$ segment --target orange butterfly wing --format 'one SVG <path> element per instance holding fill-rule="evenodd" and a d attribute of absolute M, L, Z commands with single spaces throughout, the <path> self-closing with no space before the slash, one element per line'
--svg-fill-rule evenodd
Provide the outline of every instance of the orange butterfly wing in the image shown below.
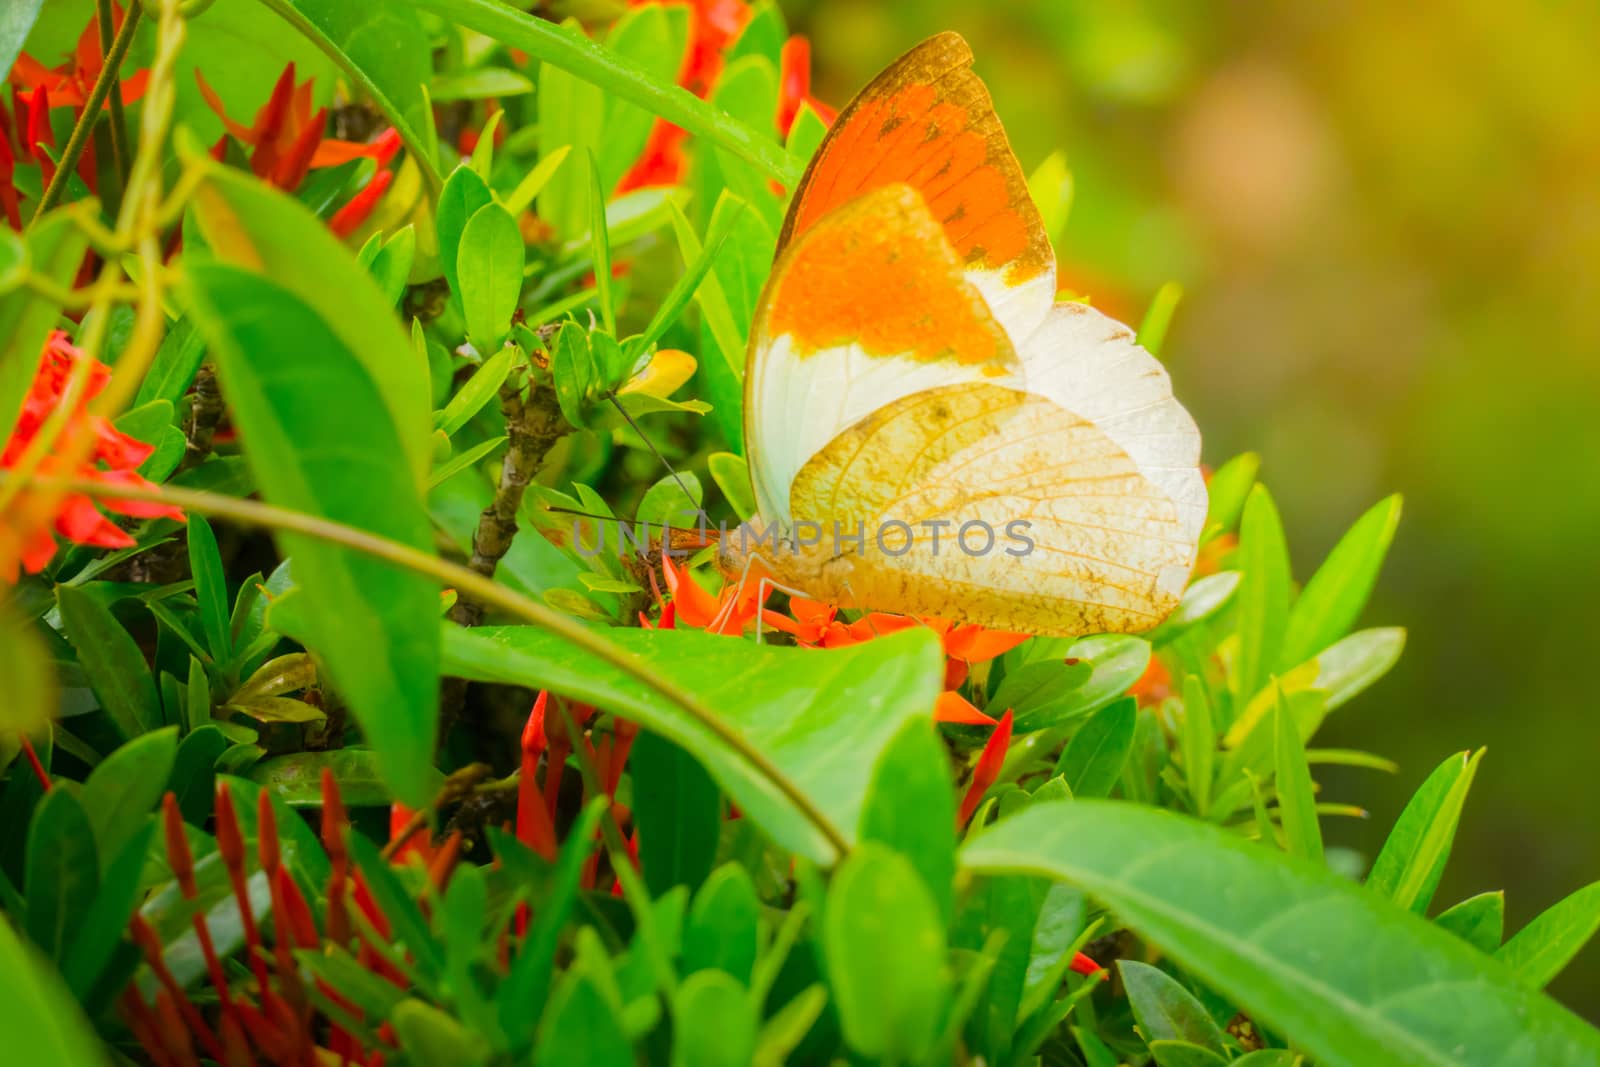
<path fill-rule="evenodd" d="M 971 69 L 972 51 L 957 33 L 942 33 L 911 49 L 863 89 L 838 117 L 810 163 L 791 202 L 779 242 L 779 250 L 833 210 L 879 187 L 907 184 L 921 195 L 969 271 L 1013 288 L 1038 279 L 1050 302 L 1054 295 L 1054 256 L 1041 219 L 1029 195 L 1026 179 L 1006 137 L 986 87 Z"/>

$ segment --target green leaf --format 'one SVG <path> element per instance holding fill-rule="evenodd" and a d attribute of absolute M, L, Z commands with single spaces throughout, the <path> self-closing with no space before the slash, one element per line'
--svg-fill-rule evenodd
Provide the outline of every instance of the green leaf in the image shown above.
<path fill-rule="evenodd" d="M 859 822 L 868 782 L 884 748 L 908 720 L 929 715 L 943 682 L 943 657 L 932 633 L 920 628 L 838 650 L 823 651 L 774 647 L 689 631 L 612 630 L 605 637 L 650 671 L 693 692 L 719 711 L 722 724 L 767 759 L 822 815 L 841 839 L 850 841 Z M 663 735 L 693 754 L 740 809 L 787 849 L 826 864 L 834 851 L 783 790 L 708 726 L 613 667 L 543 631 L 528 627 L 462 629 L 452 626 L 445 630 L 446 670 L 457 677 L 547 689 L 609 709 Z"/>
<path fill-rule="evenodd" d="M 1243 573 L 1237 595 L 1239 649 L 1234 664 L 1232 689 L 1241 705 L 1262 689 L 1280 656 L 1291 595 L 1288 552 L 1278 512 L 1266 487 L 1258 485 L 1251 491 L 1245 505 L 1241 524 L 1239 556 Z"/>
<path fill-rule="evenodd" d="M 121 943 L 142 892 L 141 877 L 156 828 L 155 821 L 146 819 L 112 856 L 93 902 L 86 913 L 72 920 L 76 931 L 71 948 L 62 962 L 61 972 L 69 987 L 80 1000 L 87 1000 L 99 978 Z"/>
<path fill-rule="evenodd" d="M 429 466 L 430 385 L 426 361 L 418 355 L 396 320 L 391 303 L 368 273 L 315 216 L 291 198 L 237 171 L 206 163 L 203 180 L 196 186 L 192 208 L 211 250 L 221 262 L 248 270 L 297 299 L 322 322 L 318 334 L 329 333 L 360 367 L 371 384 L 362 394 L 376 390 L 382 409 L 360 415 L 364 431 L 368 420 L 388 422 L 381 430 L 391 467 L 398 455 L 407 459 L 404 471 L 410 483 L 420 486 Z M 227 316 L 213 312 L 205 322 L 193 307 L 190 314 L 209 342 L 220 365 L 215 335 L 221 320 L 244 328 L 240 311 L 229 307 Z M 333 380 L 314 378 L 300 389 L 315 393 L 321 406 L 331 408 Z M 238 383 L 230 387 L 224 366 L 223 388 L 236 414 L 242 397 Z M 278 333 L 257 324 L 253 333 Z M 312 355 L 314 366 L 323 361 Z"/>
<path fill-rule="evenodd" d="M 1152 355 L 1159 358 L 1171 323 L 1184 292 L 1182 286 L 1175 282 L 1170 281 L 1163 284 L 1155 294 L 1138 330 L 1136 342 Z"/>
<path fill-rule="evenodd" d="M 715 864 L 721 821 L 721 801 L 715 782 L 691 755 L 653 732 L 642 731 L 635 740 L 628 763 L 633 785 L 633 812 L 639 838 L 639 859 L 644 881 L 652 896 L 659 897 L 676 885 L 686 885 L 692 892 L 700 887 Z"/>
<path fill-rule="evenodd" d="M 169 327 L 150 368 L 141 384 L 135 400 L 135 405 L 142 405 L 162 399 L 176 405 L 193 381 L 205 355 L 205 344 L 202 336 L 187 319 L 181 319 Z"/>
<path fill-rule="evenodd" d="M 430 491 L 467 469 L 475 466 L 506 443 L 508 437 L 503 435 L 480 442 L 436 467 L 430 476 L 428 487 Z"/>
<path fill-rule="evenodd" d="M 385 297 L 391 305 L 397 304 L 404 293 L 416 262 L 417 242 L 415 226 L 408 224 L 397 231 L 382 244 L 369 264 L 369 271 Z M 375 233 L 372 239 L 376 239 L 380 236 Z"/>
<path fill-rule="evenodd" d="M 658 79 L 634 61 L 617 54 L 583 34 L 575 24 L 559 25 L 534 17 L 493 0 L 408 0 L 411 6 L 430 11 L 490 37 L 506 47 L 523 50 L 542 63 L 545 69 L 563 70 L 644 109 L 757 165 L 769 176 L 793 189 L 804 166 L 762 132 L 744 125 L 669 80 Z M 541 103 L 541 134 L 546 115 Z M 540 81 L 541 96 L 545 87 L 543 69 Z M 541 143 L 541 155 L 549 150 Z M 576 143 L 569 139 L 557 143 Z"/>
<path fill-rule="evenodd" d="M 462 232 L 457 257 L 457 273 L 469 337 L 477 351 L 486 357 L 498 352 L 510 331 L 512 318 L 520 299 L 525 253 L 521 235 L 513 216 L 497 204 L 491 203 L 478 209 L 467 222 Z"/>
<path fill-rule="evenodd" d="M 252 472 L 264 496 L 273 504 L 355 526 L 426 552 L 435 546 L 416 480 L 394 460 L 404 452 L 377 388 L 361 363 L 319 315 L 275 282 L 227 266 L 191 263 L 186 273 L 190 310 L 208 336 Z M 396 798 L 415 808 L 427 802 L 425 782 L 431 772 L 438 690 L 438 594 L 432 580 L 304 535 L 282 533 L 278 541 L 293 561 L 306 632 L 294 636 L 320 653 L 337 690 L 346 698 Z M 370 622 L 361 626 L 348 625 L 353 612 Z"/>
<path fill-rule="evenodd" d="M 1465 1049 L 1472 1061 L 1507 1067 L 1553 1067 L 1600 1062 L 1600 1034 L 1553 1001 L 1514 982 L 1503 968 L 1448 933 L 1320 867 L 1259 847 L 1223 829 L 1163 811 L 1105 800 L 1034 805 L 991 828 L 964 848 L 962 862 L 976 873 L 1037 873 L 1065 879 L 1089 892 L 1201 982 L 1326 1067 L 1405 1067 L 1462 1063 Z"/>
<path fill-rule="evenodd" d="M 1063 151 L 1056 150 L 1043 160 L 1028 177 L 1029 195 L 1037 207 L 1046 233 L 1052 243 L 1058 246 L 1063 239 L 1074 196 L 1074 179 Z"/>
<path fill-rule="evenodd" d="M 746 461 L 743 457 L 729 452 L 715 452 L 708 457 L 707 464 L 712 477 L 740 521 L 746 521 L 756 515 L 756 505 Z"/>
<path fill-rule="evenodd" d="M 1117 963 L 1134 1015 L 1146 1042 L 1167 1040 L 1188 1042 L 1220 1055 L 1224 1052 L 1223 1035 L 1205 1007 L 1186 989 L 1168 974 L 1152 966 L 1132 960 L 1122 960 Z"/>
<path fill-rule="evenodd" d="M 106 1062 L 100 1042 L 95 1037 L 95 1028 L 84 1015 L 54 968 L 43 962 L 17 936 L 6 916 L 0 916 L 0 1033 L 7 1034 L 8 1054 L 31 1067 L 96 1067 Z"/>
<path fill-rule="evenodd" d="M 1401 628 L 1375 628 L 1358 631 L 1336 642 L 1322 651 L 1316 658 L 1318 672 L 1313 686 L 1328 692 L 1327 707 L 1331 710 L 1345 703 L 1387 673 L 1399 659 L 1405 645 L 1406 631 Z"/>
<path fill-rule="evenodd" d="M 26 287 L 0 293 L 0 440 L 8 440 L 41 364 L 41 356 L 48 337 L 60 319 L 62 306 Z M 31 223 L 25 237 L 30 274 L 55 283 L 64 290 L 70 288 L 83 259 L 88 244 L 78 221 L 96 217 L 95 204 L 79 202 L 57 210 Z"/>
<path fill-rule="evenodd" d="M 583 165 L 559 169 L 548 178 L 537 198 L 539 216 L 550 223 L 559 237 L 568 241 L 580 238 L 591 230 L 590 157 L 601 144 L 605 99 L 598 88 L 573 75 L 559 63 L 541 63 L 538 76 L 538 141 L 540 157 L 550 157 L 565 149 L 575 153 Z M 564 28 L 579 33 L 575 20 L 569 20 Z"/>
<path fill-rule="evenodd" d="M 779 1067 L 791 1061 L 790 1055 L 805 1038 L 819 1018 L 828 1000 L 827 989 L 820 982 L 808 986 L 769 1016 L 762 1027 L 753 1060 L 754 1067 Z"/>
<path fill-rule="evenodd" d="M 846 1040 L 857 1054 L 894 1062 L 917 1061 L 932 1045 L 949 991 L 945 970 L 946 930 L 934 902 L 909 861 L 882 846 L 867 843 L 851 854 L 840 867 L 830 886 L 822 926 L 822 941 L 835 1002 Z"/>
<path fill-rule="evenodd" d="M 406 998 L 394 1007 L 392 1021 L 400 1046 L 411 1062 L 437 1064 L 449 1063 L 461 1067 L 480 1067 L 489 1063 L 491 1050 L 485 1037 L 434 1006 L 416 998 Z"/>
<path fill-rule="evenodd" d="M 534 1061 L 543 1064 L 582 1064 L 586 1067 L 633 1067 L 636 1061 L 618 1013 L 592 980 L 583 974 L 573 971 L 567 973 L 553 995 L 540 1026 Z"/>
<path fill-rule="evenodd" d="M 176 797 L 185 821 L 202 827 L 212 811 L 215 781 L 215 764 L 230 743 L 217 725 L 205 724 L 191 730 L 179 745 L 171 776 L 171 788 Z"/>
<path fill-rule="evenodd" d="M 27 932 L 33 943 L 52 960 L 63 961 L 79 930 L 84 915 L 91 907 L 99 889 L 99 862 L 93 830 L 82 804 L 69 791 L 59 788 L 50 791 L 36 809 L 28 833 L 24 895 L 27 903 Z"/>
<path fill-rule="evenodd" d="M 515 217 L 530 207 L 538 195 L 552 179 L 570 153 L 572 145 L 564 144 L 542 155 L 539 161 L 518 184 L 511 194 L 503 200 L 506 209 Z"/>
<path fill-rule="evenodd" d="M 613 295 L 611 240 L 607 225 L 606 204 L 606 191 L 602 186 L 596 158 L 591 148 L 589 154 L 588 229 L 595 282 L 602 319 L 606 333 L 613 337 L 617 336 L 616 307 Z M 615 384 L 614 379 L 608 375 L 608 384 Z"/>
<path fill-rule="evenodd" d="M 630 8 L 612 27 L 605 39 L 606 48 L 619 59 L 636 64 L 644 74 L 658 84 L 673 84 L 677 79 L 689 34 L 689 11 L 683 7 L 651 4 Z M 604 98 L 602 125 L 604 133 L 597 150 L 598 172 L 603 189 L 612 190 L 638 159 L 646 146 L 655 117 L 648 111 L 613 94 Z"/>
<path fill-rule="evenodd" d="M 116 857 L 128 839 L 134 835 L 166 792 L 178 749 L 177 727 L 168 727 L 138 737 L 121 746 L 97 766 L 84 783 L 80 798 L 93 830 L 98 852 L 103 857 Z"/>
<path fill-rule="evenodd" d="M 435 215 L 435 226 L 442 269 L 454 300 L 459 302 L 461 290 L 457 268 L 461 240 L 467 223 L 480 210 L 493 203 L 493 197 L 484 178 L 466 164 L 460 164 L 447 178 L 439 197 Z"/>
<path fill-rule="evenodd" d="M 1303 1067 L 1304 1061 L 1292 1051 L 1281 1049 L 1260 1049 L 1240 1057 L 1233 1061 L 1233 1067 Z"/>
<path fill-rule="evenodd" d="M 50 722 L 57 703 L 57 684 L 49 653 L 33 623 L 22 618 L 6 602 L 0 601 L 0 677 L 5 679 L 6 696 L 0 703 L 0 736 L 36 733 Z"/>
<path fill-rule="evenodd" d="M 452 437 L 486 405 L 497 397 L 502 385 L 512 368 L 517 353 L 514 348 L 501 348 L 481 365 L 435 418 L 434 427 Z"/>
<path fill-rule="evenodd" d="M 1415 913 L 1425 913 L 1444 869 L 1467 794 L 1484 752 L 1472 754 L 1464 752 L 1453 755 L 1436 768 L 1407 804 L 1374 861 L 1366 883 L 1368 889 Z"/>
<path fill-rule="evenodd" d="M 772 130 L 779 94 L 779 72 L 776 64 L 764 55 L 750 55 L 737 59 L 730 59 L 718 76 L 712 92 L 712 104 L 749 127 Z M 725 187 L 752 208 L 775 231 L 782 223 L 782 204 L 769 188 L 769 176 L 746 160 L 712 148 L 698 153 L 694 184 L 706 204 Z"/>
<path fill-rule="evenodd" d="M 200 515 L 189 516 L 187 525 L 188 554 L 195 585 L 195 594 L 207 647 L 215 663 L 227 663 L 232 657 L 231 625 L 225 573 L 215 537 L 208 522 Z"/>
<path fill-rule="evenodd" d="M 291 24 L 339 66 L 346 78 L 376 105 L 401 136 L 409 152 L 436 188 L 440 180 L 436 161 L 437 152 L 426 86 L 433 76 L 429 38 L 415 14 L 399 4 L 350 4 L 337 0 L 259 0 Z"/>
<path fill-rule="evenodd" d="M 588 332 L 576 322 L 570 321 L 562 324 L 556 337 L 552 353 L 552 371 L 558 402 L 564 418 L 576 429 L 584 425 L 582 414 L 589 400 L 591 390 L 601 378 L 594 365 Z"/>
<path fill-rule="evenodd" d="M 1157 1040 L 1149 1043 L 1149 1048 L 1157 1067 L 1225 1067 L 1228 1061 L 1218 1053 L 1188 1042 L 1173 1040 Z"/>
<path fill-rule="evenodd" d="M 435 103 L 463 100 L 500 99 L 531 93 L 534 87 L 531 80 L 516 71 L 501 68 L 490 67 L 458 72 L 435 72 L 431 83 L 430 96 Z"/>
<path fill-rule="evenodd" d="M 57 600 L 63 625 L 98 701 L 124 738 L 132 738 L 160 726 L 163 720 L 158 690 L 142 652 L 132 637 L 115 618 L 102 599 L 83 587 L 57 586 Z"/>
<path fill-rule="evenodd" d="M 1183 714 L 1180 730 L 1182 758 L 1185 780 L 1197 813 L 1203 815 L 1208 811 L 1215 777 L 1215 762 L 1217 737 L 1204 682 L 1193 674 L 1184 678 L 1183 697 Z"/>
<path fill-rule="evenodd" d="M 1207 486 L 1209 499 L 1207 520 L 1202 541 L 1208 541 L 1223 531 L 1233 528 L 1240 518 L 1248 495 L 1255 484 L 1261 458 L 1255 453 L 1243 453 L 1224 464 L 1212 477 Z"/>
<path fill-rule="evenodd" d="M 1212 617 L 1229 603 L 1237 589 L 1242 575 L 1237 571 L 1224 571 L 1195 580 L 1185 592 L 1179 606 L 1150 636 L 1150 640 L 1158 646 L 1164 645 L 1190 628 Z"/>
<path fill-rule="evenodd" d="M 750 981 L 758 949 L 760 903 L 753 884 L 743 867 L 730 863 L 713 872 L 695 895 L 684 930 L 682 968 L 685 973 L 717 968 L 742 982 Z"/>
<path fill-rule="evenodd" d="M 1275 776 L 1278 799 L 1278 812 L 1284 835 L 1286 852 L 1319 863 L 1323 858 L 1323 844 L 1315 806 L 1315 795 L 1305 752 L 1296 722 L 1280 689 L 1273 719 L 1275 753 Z"/>
<path fill-rule="evenodd" d="M 1354 524 L 1307 583 L 1289 614 L 1286 633 L 1279 655 L 1279 666 L 1287 669 L 1315 655 L 1345 635 L 1365 605 L 1400 520 L 1401 496 L 1395 495 L 1377 503 Z"/>
<path fill-rule="evenodd" d="M 755 1052 L 757 1019 L 747 991 L 738 981 L 720 971 L 701 971 L 688 976 L 679 987 L 672 1001 L 674 1019 L 672 1061 L 675 1067 L 748 1067 Z"/>
<path fill-rule="evenodd" d="M 908 721 L 884 751 L 874 773 L 861 817 L 860 840 L 880 842 L 906 857 L 918 872 L 946 923 L 954 912 L 953 885 L 955 873 L 954 825 L 957 810 L 951 789 L 947 757 L 929 718 Z"/>
<path fill-rule="evenodd" d="M 1056 765 L 1055 773 L 1064 776 L 1073 797 L 1107 797 L 1120 778 L 1131 751 L 1138 718 L 1137 704 L 1132 698 L 1114 702 L 1093 715 L 1073 736 Z"/>
<path fill-rule="evenodd" d="M 1524 927 L 1494 953 L 1496 959 L 1507 965 L 1517 978 L 1532 988 L 1541 989 L 1555 977 L 1600 928 L 1600 881 L 1580 889 L 1544 911 Z"/>
<path fill-rule="evenodd" d="M 1029 733 L 1058 725 L 1079 713 L 1078 694 L 1094 673 L 1091 665 L 1080 663 L 1066 663 L 1065 657 L 1029 662 L 1007 671 L 988 701 L 988 706 L 999 712 L 1010 710 L 1014 713 L 1014 728 L 1020 723 L 1019 733 Z"/>
<path fill-rule="evenodd" d="M 649 349 L 681 315 L 700 288 L 714 265 L 740 213 L 731 210 L 717 217 L 698 256 L 685 262 L 685 269 L 661 301 L 642 335 L 630 342 L 629 353 L 641 353 Z"/>
<path fill-rule="evenodd" d="M 979 878 L 977 885 L 963 895 L 957 919 L 950 933 L 951 947 L 974 954 L 977 961 L 968 967 L 987 970 L 980 994 L 969 1010 L 973 1017 L 965 1028 L 971 1045 L 990 1062 L 1003 1062 L 1010 1058 L 1033 955 L 1032 941 L 1050 885 L 1043 879 L 1024 877 Z"/>
<path fill-rule="evenodd" d="M 703 500 L 703 490 L 697 477 L 692 471 L 681 471 L 662 477 L 649 488 L 642 498 L 636 512 L 637 522 L 657 525 L 666 524 L 680 529 L 694 526 Z"/>
<path fill-rule="evenodd" d="M 371 750 L 348 748 L 323 751 L 292 753 L 263 760 L 250 769 L 247 777 L 258 785 L 266 788 L 291 807 L 321 807 L 321 778 L 324 770 L 332 771 L 344 804 L 350 807 L 387 807 L 392 799 L 381 771 L 382 763 Z M 443 774 L 430 766 L 422 780 L 414 786 L 423 797 L 431 798 L 443 783 Z"/>
<path fill-rule="evenodd" d="M 1501 890 L 1479 894 L 1462 901 L 1441 913 L 1434 920 L 1435 924 L 1453 933 L 1486 954 L 1494 954 L 1501 944 L 1504 930 L 1504 894 Z"/>
<path fill-rule="evenodd" d="M 1069 968 L 1080 941 L 1087 939 L 1091 931 L 1085 928 L 1086 902 L 1082 893 L 1073 887 L 1058 883 L 1047 889 L 1031 937 L 1031 946 L 1017 1013 L 1017 1019 L 1026 1019 L 1050 1003 L 1060 988 L 1063 976 Z"/>
<path fill-rule="evenodd" d="M 536 1026 L 545 1012 L 559 941 L 576 902 L 584 867 L 595 846 L 596 829 L 608 803 L 606 798 L 598 797 L 589 802 L 573 825 L 559 854 L 547 894 L 522 949 L 500 987 L 497 1006 L 500 1026 L 514 1047 L 520 1047 L 533 1039 Z"/>

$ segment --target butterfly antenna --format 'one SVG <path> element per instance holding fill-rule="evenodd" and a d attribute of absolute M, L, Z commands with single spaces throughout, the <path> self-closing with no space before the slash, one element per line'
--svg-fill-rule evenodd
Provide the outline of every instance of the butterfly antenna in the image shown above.
<path fill-rule="evenodd" d="M 691 503 L 695 503 L 695 496 L 689 490 L 685 482 L 630 414 L 625 409 L 614 392 L 606 394 L 606 398 L 615 408 L 627 423 L 655 456 Z"/>

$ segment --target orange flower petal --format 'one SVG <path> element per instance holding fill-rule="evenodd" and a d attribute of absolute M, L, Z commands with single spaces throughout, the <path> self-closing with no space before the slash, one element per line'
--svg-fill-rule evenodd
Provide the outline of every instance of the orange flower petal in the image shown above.
<path fill-rule="evenodd" d="M 705 628 L 716 616 L 720 608 L 719 601 L 706 591 L 668 556 L 663 555 L 663 569 L 667 585 L 677 609 L 677 618 L 687 625 L 699 629 Z"/>
<path fill-rule="evenodd" d="M 946 690 L 940 694 L 936 702 L 934 713 L 935 721 L 948 723 L 978 725 L 994 725 L 997 721 L 953 690 Z"/>
<path fill-rule="evenodd" d="M 1032 635 L 994 630 L 989 630 L 977 625 L 965 625 L 956 628 L 950 632 L 945 641 L 945 652 L 969 663 L 980 663 L 994 658 L 1026 641 Z"/>

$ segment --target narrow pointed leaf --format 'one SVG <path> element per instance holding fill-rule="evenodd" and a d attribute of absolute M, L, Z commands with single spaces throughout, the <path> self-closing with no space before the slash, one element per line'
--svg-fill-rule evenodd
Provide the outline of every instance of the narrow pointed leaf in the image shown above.
<path fill-rule="evenodd" d="M 1325 1067 L 1409 1067 L 1493 1062 L 1498 1067 L 1562 1067 L 1600 1062 L 1600 1033 L 1545 996 L 1518 983 L 1507 969 L 1445 931 L 1324 869 L 1266 849 L 1215 826 L 1161 811 L 1113 801 L 1076 801 L 1035 806 L 991 828 L 964 849 L 962 863 L 974 872 L 1047 874 L 1077 884 L 1196 978 Z"/>
<path fill-rule="evenodd" d="M 1496 958 L 1510 967 L 1519 979 L 1534 988 L 1542 988 L 1555 977 L 1600 928 L 1600 883 L 1594 883 L 1575 892 L 1537 916 L 1495 953 Z"/>

